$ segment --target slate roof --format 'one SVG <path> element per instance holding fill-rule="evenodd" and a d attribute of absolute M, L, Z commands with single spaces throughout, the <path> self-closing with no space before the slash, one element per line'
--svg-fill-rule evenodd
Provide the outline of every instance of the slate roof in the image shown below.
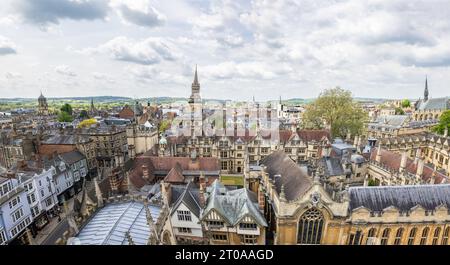
<path fill-rule="evenodd" d="M 345 175 L 344 169 L 341 162 L 341 159 L 337 157 L 322 157 L 319 162 L 320 163 L 324 166 L 326 176 L 340 176 Z"/>
<path fill-rule="evenodd" d="M 75 135 L 55 135 L 43 141 L 42 140 L 42 144 L 46 144 L 65 145 L 75 145 L 79 142 L 83 142 L 82 143 L 90 141 L 89 137 L 85 136 Z"/>
<path fill-rule="evenodd" d="M 444 97 L 440 98 L 431 98 L 426 101 L 422 100 L 419 103 L 418 110 L 446 110 L 450 109 L 450 98 L 448 97 Z"/>
<path fill-rule="evenodd" d="M 81 241 L 81 245 L 128 245 L 128 240 L 124 233 L 129 232 L 133 242 L 137 245 L 146 245 L 150 235 L 151 229 L 147 223 L 146 213 L 144 203 L 135 201 L 137 202 L 125 202 L 109 204 L 99 210 L 87 224 L 82 229 L 76 237 Z M 152 205 L 147 205 L 154 221 L 158 219 L 160 212 L 160 207 Z"/>
<path fill-rule="evenodd" d="M 256 194 L 245 188 L 233 190 L 227 190 L 224 185 L 217 180 L 209 187 L 207 187 L 208 196 L 205 209 L 202 214 L 202 218 L 208 215 L 211 210 L 213 209 L 223 217 L 227 223 L 233 226 L 239 223 L 244 217 L 248 216 L 252 218 L 255 222 L 261 226 L 267 226 L 267 223 L 263 215 L 259 210 Z"/>
<path fill-rule="evenodd" d="M 433 210 L 440 205 L 444 205 L 448 208 L 450 208 L 450 184 L 442 184 L 440 185 L 415 185 L 393 186 L 361 187 L 349 187 L 349 193 L 350 199 L 349 210 L 351 211 L 359 207 L 365 207 L 373 211 L 381 211 L 388 207 L 393 206 L 402 211 L 407 211 L 418 205 L 419 205 L 428 210 Z"/>
<path fill-rule="evenodd" d="M 86 159 L 86 158 L 81 152 L 77 151 L 71 151 L 69 152 L 68 152 L 60 154 L 64 161 L 69 164 L 73 164 L 81 160 Z"/>
<path fill-rule="evenodd" d="M 201 205 L 200 204 L 199 188 L 195 186 L 194 182 L 190 182 L 181 189 L 179 188 L 181 187 L 175 187 L 176 192 L 175 196 L 177 197 L 176 200 L 172 200 L 176 198 L 171 199 L 174 203 L 172 207 L 172 211 L 171 214 L 173 214 L 180 204 L 183 203 L 195 216 L 199 218 L 200 216 Z M 174 197 L 174 189 L 172 189 L 172 197 Z"/>
<path fill-rule="evenodd" d="M 301 167 L 285 154 L 283 150 L 274 152 L 261 161 L 261 165 L 267 166 L 266 170 L 269 175 L 269 178 L 274 179 L 277 193 L 280 194 L 281 190 L 281 186 L 283 183 L 284 187 L 285 195 L 287 200 L 294 200 L 300 197 L 308 191 L 311 187 L 313 183 L 312 178 L 308 174 L 306 167 Z M 281 175 L 281 178 L 275 178 L 275 175 Z"/>

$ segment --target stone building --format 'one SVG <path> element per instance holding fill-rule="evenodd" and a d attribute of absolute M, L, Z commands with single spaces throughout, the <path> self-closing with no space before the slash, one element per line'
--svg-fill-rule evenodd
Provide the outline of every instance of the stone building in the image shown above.
<path fill-rule="evenodd" d="M 137 125 L 135 122 L 131 125 L 127 126 L 126 130 L 128 149 L 129 154 L 130 158 L 133 158 L 148 151 L 158 144 L 158 131 L 156 127 L 151 125 L 149 121 L 147 121 L 142 125 Z"/>
<path fill-rule="evenodd" d="M 47 99 L 43 96 L 42 91 L 38 99 L 38 114 L 44 116 L 49 114 L 48 109 Z"/>
<path fill-rule="evenodd" d="M 417 121 L 435 120 L 439 120 L 439 119 L 443 112 L 450 109 L 450 97 L 434 98 L 429 97 L 428 82 L 426 78 L 425 84 L 424 95 L 424 99 L 419 99 L 415 104 L 415 109 L 412 115 L 413 119 Z"/>
<path fill-rule="evenodd" d="M 277 244 L 328 244 L 341 245 L 346 244 L 419 245 L 449 245 L 448 239 L 450 232 L 450 217 L 448 209 L 450 205 L 450 185 L 446 184 L 436 185 L 414 185 L 369 187 L 365 186 L 345 188 L 331 195 L 323 180 L 323 176 L 316 172 L 310 172 L 305 168 L 301 168 L 280 152 L 272 154 L 262 163 L 262 168 L 260 172 L 260 182 L 252 186 L 253 191 L 257 193 L 259 204 L 264 206 L 264 211 L 268 224 L 268 241 Z"/>

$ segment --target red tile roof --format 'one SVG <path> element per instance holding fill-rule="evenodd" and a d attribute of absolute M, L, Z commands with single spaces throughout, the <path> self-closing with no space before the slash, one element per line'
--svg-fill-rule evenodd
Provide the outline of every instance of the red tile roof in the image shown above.
<path fill-rule="evenodd" d="M 402 154 L 397 153 L 383 149 L 381 149 L 381 159 L 380 163 L 385 166 L 389 168 L 394 170 L 399 171 L 400 167 Z M 422 178 L 425 182 L 429 182 L 433 175 L 434 169 L 429 166 L 425 165 L 424 164 Z M 417 170 L 418 163 L 411 159 L 407 158 L 406 166 L 405 170 L 412 174 L 416 174 Z M 436 171 L 435 183 L 440 183 L 447 177 L 441 173 Z M 373 148 L 370 155 L 370 160 L 375 161 L 378 148 Z"/>
<path fill-rule="evenodd" d="M 317 141 L 317 142 L 321 141 L 325 138 L 329 141 L 331 141 L 331 135 L 329 130 L 307 130 L 301 129 L 303 130 L 298 130 L 297 132 L 299 136 L 304 142 Z"/>

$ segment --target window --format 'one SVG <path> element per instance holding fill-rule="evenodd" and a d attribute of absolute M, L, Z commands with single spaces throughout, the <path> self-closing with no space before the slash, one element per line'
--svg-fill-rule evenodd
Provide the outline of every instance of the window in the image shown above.
<path fill-rule="evenodd" d="M 210 227 L 219 228 L 224 226 L 224 223 L 220 221 L 207 221 L 208 226 Z"/>
<path fill-rule="evenodd" d="M 429 231 L 429 228 L 427 227 L 423 229 L 421 238 L 420 243 L 420 245 L 424 245 L 426 244 Z"/>
<path fill-rule="evenodd" d="M 32 193 L 28 195 L 27 198 L 29 204 L 31 204 L 35 202 L 36 200 L 35 194 L 33 193 Z"/>
<path fill-rule="evenodd" d="M 40 189 L 41 197 L 44 197 L 44 192 L 45 191 L 41 190 Z"/>
<path fill-rule="evenodd" d="M 179 233 L 191 234 L 192 233 L 191 228 L 179 227 L 178 230 Z"/>
<path fill-rule="evenodd" d="M 439 227 L 438 226 L 435 230 L 433 238 L 432 245 L 437 245 L 440 234 L 441 228 Z"/>
<path fill-rule="evenodd" d="M 11 214 L 11 215 L 13 222 L 15 222 L 19 220 L 24 214 L 22 208 L 21 208 L 17 210 Z"/>
<path fill-rule="evenodd" d="M 442 245 L 446 245 L 448 244 L 448 240 L 450 232 L 450 227 L 447 227 L 444 232 L 442 240 L 442 244 L 441 242 Z"/>
<path fill-rule="evenodd" d="M 36 206 L 32 208 L 31 207 L 31 211 L 33 218 L 37 216 L 39 213 L 39 208 L 40 207 Z"/>
<path fill-rule="evenodd" d="M 351 245 L 360 245 L 362 240 L 363 235 L 361 230 L 357 230 L 355 234 L 352 234 L 350 235 L 348 244 Z"/>
<path fill-rule="evenodd" d="M 190 211 L 186 211 L 180 210 L 178 211 L 177 212 L 178 220 L 181 221 L 192 221 L 191 217 L 191 213 Z"/>
<path fill-rule="evenodd" d="M 402 236 L 403 234 L 404 229 L 403 228 L 399 228 L 396 233 L 395 239 L 394 241 L 394 245 L 400 245 Z"/>
<path fill-rule="evenodd" d="M 255 230 L 257 229 L 257 225 L 254 223 L 240 223 L 239 225 L 240 229 L 247 230 Z"/>
<path fill-rule="evenodd" d="M 244 244 L 256 244 L 257 242 L 257 236 L 255 235 L 243 235 L 242 237 L 242 241 L 240 241 Z"/>
<path fill-rule="evenodd" d="M 387 245 L 389 238 L 390 230 L 391 229 L 387 228 L 383 230 L 381 241 L 381 245 Z"/>
<path fill-rule="evenodd" d="M 226 241 L 227 239 L 227 235 L 223 234 L 212 234 L 212 236 L 213 240 L 222 241 Z"/>
<path fill-rule="evenodd" d="M 227 170 L 228 168 L 228 162 L 226 161 L 221 161 L 221 169 L 223 170 Z"/>
<path fill-rule="evenodd" d="M 323 221 L 323 216 L 321 212 L 315 208 L 311 208 L 304 213 L 301 217 L 299 222 L 297 242 L 300 244 L 320 244 L 321 240 L 322 233 L 324 220 Z"/>
<path fill-rule="evenodd" d="M 48 187 L 49 194 L 50 193 L 52 193 L 50 184 Z"/>
<path fill-rule="evenodd" d="M 14 198 L 9 202 L 9 208 L 11 209 L 17 205 L 19 202 L 20 204 L 20 197 L 18 196 Z"/>
<path fill-rule="evenodd" d="M 414 229 L 411 229 L 408 239 L 408 245 L 413 245 L 414 243 L 416 232 L 417 228 L 412 228 Z"/>
<path fill-rule="evenodd" d="M 51 197 L 47 199 L 45 203 L 46 203 L 46 207 L 52 206 L 51 205 L 53 202 Z"/>
<path fill-rule="evenodd" d="M 290 148 L 285 148 L 285 153 L 290 154 L 292 153 L 292 149 Z"/>
<path fill-rule="evenodd" d="M 370 239 L 371 241 L 376 235 L 376 230 L 375 228 L 371 228 L 368 233 L 368 238 L 367 236 L 366 244 L 369 244 L 370 243 Z"/>
<path fill-rule="evenodd" d="M 0 245 L 2 245 L 5 241 L 6 243 L 6 236 L 5 231 L 1 230 L 0 233 Z"/>

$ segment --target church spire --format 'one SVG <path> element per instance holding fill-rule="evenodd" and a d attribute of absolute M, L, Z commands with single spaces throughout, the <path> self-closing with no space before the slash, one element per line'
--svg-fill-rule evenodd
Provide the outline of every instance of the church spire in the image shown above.
<path fill-rule="evenodd" d="M 429 93 L 428 88 L 427 75 L 426 78 L 425 84 L 424 97 L 424 101 L 427 101 L 428 99 Z"/>
<path fill-rule="evenodd" d="M 197 69 L 197 65 L 196 65 L 194 78 L 193 85 L 198 85 L 199 87 L 198 78 Z"/>

